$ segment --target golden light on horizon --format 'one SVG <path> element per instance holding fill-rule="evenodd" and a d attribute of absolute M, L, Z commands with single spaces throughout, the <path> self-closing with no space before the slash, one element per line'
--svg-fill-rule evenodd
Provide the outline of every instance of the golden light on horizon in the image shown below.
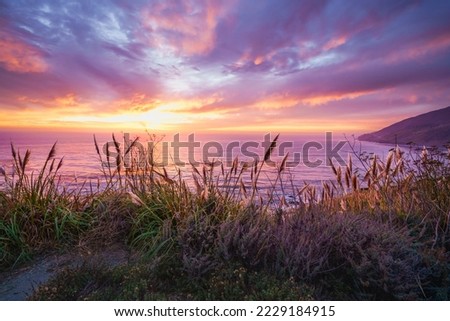
<path fill-rule="evenodd" d="M 254 131 L 269 128 L 275 131 L 314 131 L 333 130 L 367 132 L 382 128 L 393 122 L 448 105 L 450 30 L 446 12 L 425 1 L 410 7 L 405 3 L 389 17 L 384 14 L 383 6 L 372 6 L 364 3 L 351 5 L 356 12 L 342 20 L 320 2 L 308 5 L 301 1 L 281 5 L 273 0 L 255 10 L 243 1 L 182 1 L 176 2 L 139 2 L 128 5 L 107 2 L 85 8 L 68 1 L 58 5 L 9 1 L 2 8 L 5 20 L 0 32 L 0 130 L 13 128 L 65 130 L 110 130 L 114 128 L 151 128 L 155 130 Z M 411 17 L 423 17 L 420 24 L 412 23 Z M 83 28 L 79 28 L 80 18 L 85 16 Z"/>
<path fill-rule="evenodd" d="M 95 108 L 86 102 L 80 103 L 72 94 L 53 99 L 45 104 L 54 106 L 48 109 L 45 119 L 42 118 L 42 111 L 31 107 L 9 116 L 5 111 L 0 111 L 0 128 L 7 128 L 48 129 L 65 131 L 70 130 L 88 130 L 111 131 L 116 129 L 135 130 L 149 129 L 159 131 L 171 131 L 176 130 L 191 131 L 201 131 L 260 132 L 265 130 L 284 132 L 317 132 L 333 130 L 351 133 L 379 127 L 384 120 L 377 119 L 367 120 L 353 120 L 349 122 L 337 120 L 324 119 L 318 120 L 314 118 L 302 119 L 293 119 L 285 116 L 280 112 L 280 108 L 287 108 L 298 103 L 297 100 L 284 97 L 275 97 L 245 108 L 247 112 L 237 111 L 233 108 L 207 111 L 200 113 L 196 112 L 197 108 L 220 101 L 216 98 L 166 101 L 155 101 L 151 103 L 139 102 L 135 99 L 129 103 L 129 110 L 125 109 L 126 101 L 119 101 L 111 104 L 118 108 L 108 112 L 94 113 Z M 79 108 L 79 112 L 67 112 L 67 104 Z"/>
<path fill-rule="evenodd" d="M 352 118 L 347 121 L 341 120 L 339 115 L 320 115 L 314 111 L 327 103 L 354 99 L 373 93 L 370 91 L 353 92 L 355 93 L 320 95 L 301 98 L 284 94 L 275 94 L 248 104 L 225 104 L 223 96 L 218 92 L 206 96 L 183 99 L 152 98 L 137 92 L 127 99 L 114 100 L 109 102 L 83 99 L 73 93 L 63 95 L 47 99 L 32 99 L 26 96 L 17 96 L 16 101 L 26 104 L 26 108 L 10 113 L 6 110 L 0 110 L 0 128 L 13 128 L 65 130 L 94 130 L 109 131 L 119 128 L 124 129 L 150 129 L 160 131 L 184 130 L 189 131 L 227 131 L 258 132 L 267 130 L 283 132 L 321 132 L 330 130 L 351 133 L 380 129 L 387 123 L 398 120 L 393 113 L 390 117 Z M 290 117 L 288 111 L 301 106 L 308 118 L 300 117 Z M 419 101 L 417 95 L 409 95 L 405 98 L 411 103 Z"/>

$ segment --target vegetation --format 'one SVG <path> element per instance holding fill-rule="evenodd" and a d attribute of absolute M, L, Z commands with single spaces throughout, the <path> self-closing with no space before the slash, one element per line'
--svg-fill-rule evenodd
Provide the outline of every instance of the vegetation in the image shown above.
<path fill-rule="evenodd" d="M 70 247 L 79 244 L 94 247 L 105 247 L 116 242 L 123 242 L 142 255 L 136 262 L 113 268 L 99 265 L 87 265 L 63 270 L 53 279 L 37 288 L 30 299 L 37 300 L 253 300 L 363 299 L 378 300 L 445 300 L 449 299 L 450 240 L 450 181 L 449 152 L 436 149 L 406 154 L 397 147 L 390 152 L 386 160 L 355 151 L 345 167 L 332 166 L 337 180 L 325 183 L 321 189 L 310 186 L 299 188 L 284 180 L 286 157 L 277 168 L 277 176 L 269 195 L 262 195 L 258 182 L 261 171 L 276 144 L 277 136 L 261 162 L 254 164 L 241 163 L 236 159 L 229 170 L 212 163 L 200 169 L 192 167 L 193 184 L 189 184 L 178 175 L 171 178 L 164 169 L 156 168 L 152 162 L 152 150 L 143 160 L 132 156 L 134 170 L 122 168 L 124 154 L 134 155 L 133 146 L 122 152 L 117 142 L 118 156 L 112 161 L 116 166 L 106 166 L 112 159 L 103 159 L 96 142 L 98 155 L 103 165 L 104 188 L 68 191 L 58 182 L 62 160 L 56 161 L 54 145 L 38 175 L 31 173 L 26 169 L 31 155 L 28 150 L 23 156 L 12 147 L 14 175 L 5 175 L 7 190 L 0 193 L 0 253 L 2 269 L 9 269 L 45 250 Z M 295 188 L 295 198 L 289 205 L 284 196 L 278 198 L 276 191 L 289 184 Z"/>

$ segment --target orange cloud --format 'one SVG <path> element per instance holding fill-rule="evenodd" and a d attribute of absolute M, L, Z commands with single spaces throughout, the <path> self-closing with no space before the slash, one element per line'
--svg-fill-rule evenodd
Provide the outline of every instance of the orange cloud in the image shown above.
<path fill-rule="evenodd" d="M 364 95 L 370 93 L 370 91 L 362 91 L 358 92 L 337 94 L 319 95 L 307 97 L 298 97 L 286 95 L 273 95 L 257 102 L 251 105 L 250 107 L 262 109 L 277 109 L 293 107 L 297 105 L 302 104 L 312 106 L 316 106 L 325 104 L 332 101 L 336 101 L 346 99 L 354 99 Z"/>
<path fill-rule="evenodd" d="M 63 119 L 72 117 L 76 115 L 89 113 L 92 111 L 90 105 L 86 102 L 82 102 L 75 94 L 71 93 L 66 95 L 53 98 L 47 100 L 31 98 L 26 96 L 21 96 L 16 99 L 23 104 L 25 108 L 17 110 L 13 113 L 8 112 L 8 110 L 0 110 L 0 127 L 9 128 L 54 128 L 65 129 L 70 127 L 72 128 L 76 128 L 76 126 L 68 126 L 60 121 Z M 78 122 L 79 127 L 84 127 L 85 124 Z"/>
<path fill-rule="evenodd" d="M 347 39 L 347 37 L 345 36 L 340 36 L 330 40 L 323 46 L 323 50 L 327 51 L 338 47 L 346 43 Z"/>
<path fill-rule="evenodd" d="M 215 93 L 211 95 L 203 97 L 180 98 L 174 97 L 168 98 L 163 96 L 156 98 L 149 97 L 145 94 L 137 92 L 130 96 L 132 97 L 110 102 L 110 105 L 114 107 L 112 108 L 115 112 L 130 113 L 144 113 L 154 109 L 164 110 L 169 112 L 178 113 L 190 113 L 198 110 L 206 106 L 223 101 L 224 99 L 220 93 Z"/>
<path fill-rule="evenodd" d="M 283 108 L 292 107 L 296 105 L 301 101 L 297 98 L 284 95 L 274 95 L 269 97 L 268 97 L 253 104 L 252 105 L 251 107 L 255 107 L 261 109 L 278 109 Z"/>
<path fill-rule="evenodd" d="M 337 101 L 347 99 L 354 99 L 361 96 L 365 95 L 371 92 L 372 91 L 360 91 L 362 92 L 357 92 L 340 94 L 336 94 L 324 95 L 316 96 L 305 98 L 301 100 L 304 104 L 312 106 L 316 106 L 325 104 L 332 101 Z"/>
<path fill-rule="evenodd" d="M 256 57 L 254 60 L 254 64 L 257 65 L 262 64 L 260 63 L 264 62 L 264 57 L 260 56 Z"/>
<path fill-rule="evenodd" d="M 344 131 L 355 132 L 367 131 L 368 128 L 379 128 L 374 124 L 372 124 L 372 120 L 359 121 L 355 121 L 351 123 L 343 121 L 327 120 L 313 118 L 309 119 L 300 119 L 282 118 L 275 118 L 277 119 L 266 120 L 256 124 L 239 124 L 232 126 L 218 126 L 214 128 L 209 128 L 207 129 L 222 132 L 268 132 L 268 131 L 280 133 L 292 133 L 296 132 L 311 133 L 315 133 L 329 131 L 333 131 L 340 132 Z"/>
<path fill-rule="evenodd" d="M 65 96 L 61 97 L 58 97 L 54 99 L 54 103 L 59 106 L 62 107 L 73 107 L 79 105 L 79 101 L 75 94 L 71 93 Z"/>
<path fill-rule="evenodd" d="M 249 64 L 253 64 L 257 66 L 268 60 L 270 60 L 273 56 L 275 52 L 272 52 L 266 55 L 257 55 L 253 54 L 246 50 L 234 64 L 236 66 L 243 66 Z"/>
<path fill-rule="evenodd" d="M 210 120 L 222 119 L 227 111 L 223 109 L 203 112 L 195 111 L 224 99 L 219 92 L 206 97 L 178 98 L 153 98 L 142 93 L 136 92 L 131 97 L 108 101 L 100 100 L 85 100 L 72 93 L 47 99 L 34 98 L 26 96 L 20 96 L 16 98 L 24 108 L 15 111 L 13 115 L 8 116 L 7 111 L 0 110 L 0 127 L 9 128 L 13 127 L 20 128 L 58 128 L 62 129 L 91 128 L 101 129 L 122 128 L 150 128 L 156 130 L 166 130 L 179 129 L 184 126 L 197 128 L 202 123 L 208 124 Z"/>
<path fill-rule="evenodd" d="M 0 31 L 0 66 L 7 70 L 20 73 L 43 72 L 47 70 L 48 66 L 39 51 L 35 48 L 5 33 Z"/>
<path fill-rule="evenodd" d="M 69 93 L 63 96 L 60 96 L 45 100 L 43 99 L 39 99 L 31 98 L 27 96 L 21 96 L 17 98 L 18 101 L 30 104 L 37 106 L 55 109 L 55 110 L 60 109 L 67 109 L 67 107 L 77 107 L 78 109 L 87 106 L 87 104 L 82 102 L 80 98 L 73 93 Z"/>
<path fill-rule="evenodd" d="M 153 98 L 149 97 L 145 94 L 141 93 L 136 93 L 129 99 L 121 99 L 117 101 L 112 103 L 115 106 L 120 110 L 136 112 L 145 112 L 153 109 L 157 107 L 161 102 L 160 100 Z"/>
<path fill-rule="evenodd" d="M 445 49 L 450 47 L 450 33 L 440 35 L 426 41 L 419 46 L 417 46 L 403 50 L 395 51 L 386 57 L 386 61 L 390 63 L 395 63 L 401 61 L 418 59 L 429 54 L 440 50 Z"/>

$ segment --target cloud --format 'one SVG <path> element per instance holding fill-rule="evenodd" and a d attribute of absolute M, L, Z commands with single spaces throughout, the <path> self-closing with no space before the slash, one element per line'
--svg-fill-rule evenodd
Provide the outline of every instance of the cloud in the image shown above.
<path fill-rule="evenodd" d="M 112 123 L 127 119 L 127 124 L 152 117 L 162 122 L 160 127 L 182 124 L 196 128 L 240 128 L 246 124 L 253 128 L 288 122 L 294 127 L 295 121 L 302 119 L 328 124 L 327 117 L 355 119 L 359 117 L 379 124 L 382 113 L 396 116 L 448 106 L 450 79 L 450 3 L 441 1 L 402 1 L 352 2 L 337 0 L 324 1 L 320 0 L 302 1 L 274 0 L 259 2 L 246 1 L 176 0 L 79 2 L 68 0 L 19 1 L 3 2 L 0 15 L 0 112 L 16 113 L 46 110 L 45 116 L 54 124 L 64 115 L 64 122 L 71 120 Z"/>
<path fill-rule="evenodd" d="M 15 38 L 4 31 L 0 31 L 0 67 L 1 67 L 9 71 L 21 73 L 36 73 L 45 72 L 48 68 L 42 53 L 39 49 L 28 44 L 19 39 Z"/>
<path fill-rule="evenodd" d="M 227 7 L 224 2 L 207 0 L 199 1 L 188 0 L 184 1 L 169 0 L 171 1 L 155 1 L 150 3 L 148 7 L 144 8 L 141 19 L 149 38 L 151 47 L 163 49 L 168 48 L 182 55 L 201 55 L 209 52 L 214 48 L 217 36 L 216 31 L 216 27 L 219 20 L 225 13 Z"/>

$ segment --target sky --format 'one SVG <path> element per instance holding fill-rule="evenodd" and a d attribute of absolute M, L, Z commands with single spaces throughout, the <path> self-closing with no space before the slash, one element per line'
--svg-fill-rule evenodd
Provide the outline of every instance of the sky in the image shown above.
<path fill-rule="evenodd" d="M 57 130 L 106 131 L 117 130 L 247 132 L 255 131 L 302 132 L 340 131 L 348 134 L 373 131 L 405 118 L 450 105 L 450 1 L 402 1 L 388 0 L 366 1 L 337 0 L 323 1 L 272 0 L 250 1 L 239 0 L 211 1 L 207 0 L 143 1 L 0 0 L 0 130 Z"/>

